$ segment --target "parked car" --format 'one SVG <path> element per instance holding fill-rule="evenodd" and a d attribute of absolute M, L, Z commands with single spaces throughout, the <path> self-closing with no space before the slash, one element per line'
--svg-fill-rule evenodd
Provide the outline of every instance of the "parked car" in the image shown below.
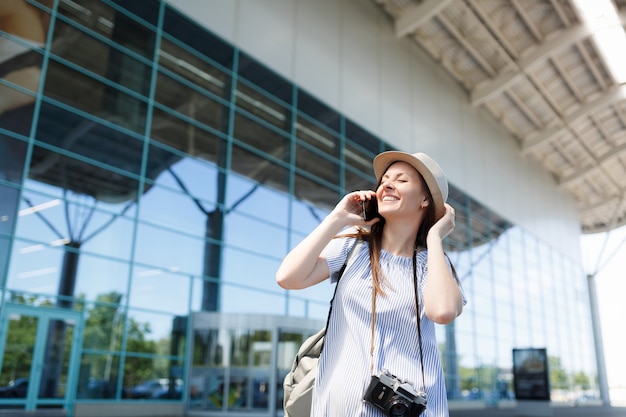
<path fill-rule="evenodd" d="M 165 378 L 158 379 L 154 379 L 146 381 L 140 384 L 133 387 L 130 392 L 131 398 L 142 399 L 147 399 L 152 398 L 153 394 L 155 391 L 164 389 L 168 387 L 168 380 Z"/>
<path fill-rule="evenodd" d="M 19 378 L 14 381 L 12 381 L 6 386 L 0 388 L 0 398 L 25 398 L 27 394 L 28 390 L 28 378 Z"/>
<path fill-rule="evenodd" d="M 182 386 L 177 383 L 170 392 L 169 384 L 167 387 L 154 391 L 151 398 L 158 399 L 182 399 Z"/>

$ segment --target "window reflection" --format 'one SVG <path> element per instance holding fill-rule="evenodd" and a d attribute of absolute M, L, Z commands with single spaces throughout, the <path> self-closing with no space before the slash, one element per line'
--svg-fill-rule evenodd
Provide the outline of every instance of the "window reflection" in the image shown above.
<path fill-rule="evenodd" d="M 85 319 L 78 394 L 81 399 L 165 399 L 182 401 L 187 314 L 204 310 L 325 319 L 333 285 L 319 285 L 297 293 L 280 290 L 273 276 L 284 254 L 312 230 L 347 191 L 373 187 L 371 157 L 389 146 L 350 120 L 166 5 L 161 32 L 158 2 L 106 2 L 87 0 L 79 2 L 59 1 L 38 125 L 30 138 L 35 96 L 24 92 L 16 95 L 26 100 L 22 108 L 0 114 L 0 198 L 0 270 L 7 270 L 5 298 L 19 304 L 72 308 L 83 313 Z M 597 389 L 585 282 L 579 263 L 513 225 L 451 185 L 450 200 L 457 209 L 457 227 L 446 243 L 470 303 L 453 327 L 436 328 L 446 365 L 450 398 L 484 401 L 509 398 L 512 347 L 547 344 L 554 375 L 550 378 L 564 395 L 581 387 Z M 272 357 L 270 330 L 195 330 L 190 398 L 191 408 L 234 410 L 266 409 L 272 401 L 282 403 L 281 380 L 304 334 L 288 330 L 280 333 L 276 386 L 270 386 Z M 35 68 L 43 59 L 39 46 L 21 43 Z M 35 93 L 39 80 L 23 87 Z M 4 92 L 17 93 L 15 86 L 6 83 Z M 162 34 L 159 52 L 155 51 L 157 33 Z M 231 69 L 237 71 L 238 82 L 233 86 Z M 153 102 L 148 99 L 151 84 L 155 86 Z M 27 147 L 33 146 L 27 166 Z"/>
<path fill-rule="evenodd" d="M 119 355 L 110 353 L 106 355 L 94 354 L 84 354 L 81 359 L 80 370 L 78 381 L 77 394 L 77 399 L 103 399 L 128 398 L 127 390 L 122 387 L 118 387 L 117 380 L 119 369 L 120 360 Z"/>
<path fill-rule="evenodd" d="M 137 263 L 147 267 L 161 269 L 165 271 L 173 271 L 200 276 L 202 273 L 204 242 L 200 237 L 194 237 L 180 234 L 173 230 L 169 230 L 146 224 L 140 223 L 137 228 L 137 236 L 135 258 Z"/>
<path fill-rule="evenodd" d="M 278 291 L 258 293 L 259 291 L 252 288 L 243 288 L 238 285 L 231 285 L 227 283 L 222 286 L 222 299 L 221 311 L 227 313 L 273 314 L 280 315 L 284 313 L 284 294 Z M 248 277 L 247 285 L 256 286 L 254 274 L 250 273 Z M 251 304 L 246 300 L 255 300 Z"/>
<path fill-rule="evenodd" d="M 136 267 L 134 270 L 130 292 L 130 306 L 153 310 L 159 310 L 172 313 L 183 314 L 187 313 L 189 293 L 189 277 L 185 275 L 174 274 L 162 269 L 156 268 Z"/>
<path fill-rule="evenodd" d="M 180 151 L 212 161 L 217 161 L 221 149 L 225 144 L 224 140 L 213 131 L 202 125 L 196 119 L 203 119 L 196 114 L 197 113 L 213 115 L 218 114 L 223 110 L 211 108 L 206 108 L 207 106 L 200 103 L 192 102 L 194 103 L 182 104 L 175 111 L 184 111 L 189 112 L 191 116 L 183 117 L 171 111 L 165 111 L 159 108 L 154 109 L 151 130 L 151 138 L 160 143 L 171 147 Z"/>
<path fill-rule="evenodd" d="M 261 221 L 285 228 L 288 223 L 288 215 L 289 201 L 288 197 L 285 193 L 277 191 L 271 188 L 261 186 L 240 175 L 230 174 L 228 180 L 227 189 L 226 204 L 228 211 L 232 210 L 246 215 L 251 218 L 258 219 Z M 248 238 L 259 234 L 242 233 Z M 235 237 L 241 233 L 233 233 Z M 287 187 L 286 181 L 283 187 Z M 281 241 L 279 238 L 275 241 Z"/>
<path fill-rule="evenodd" d="M 269 156 L 285 162 L 289 162 L 290 149 L 290 145 L 287 133 L 269 125 L 259 124 L 260 120 L 252 115 L 237 113 L 235 116 L 235 130 L 234 135 L 237 140 L 241 141 L 251 146 Z"/>
<path fill-rule="evenodd" d="M 276 288 L 275 277 L 275 273 L 282 258 L 269 254 L 265 254 L 260 251 L 261 246 L 256 246 L 256 253 L 252 253 L 248 250 L 241 250 L 237 248 L 226 247 L 223 254 L 222 275 L 222 280 L 240 287 L 253 287 L 262 290 L 274 290 L 278 292 L 280 288 Z"/>
<path fill-rule="evenodd" d="M 21 184 L 25 165 L 26 152 L 27 148 L 27 143 L 21 140 L 0 134 L 0 181 L 5 181 L 17 184 Z M 15 118 L 19 125 L 26 128 L 23 133 L 26 134 L 30 128 L 29 123 L 25 123 L 23 119 Z M 0 128 L 5 129 L 11 129 L 3 119 L 2 114 L 0 114 Z M 7 195 L 4 191 L 11 192 L 3 186 L 3 191 L 3 195 Z"/>
<path fill-rule="evenodd" d="M 163 227 L 200 238 L 204 237 L 204 232 L 206 217 L 204 209 L 210 210 L 212 206 L 209 202 L 203 203 L 203 210 L 198 207 L 199 202 L 193 202 L 197 197 L 193 195 L 187 195 L 179 190 L 162 187 L 159 185 L 154 185 L 142 198 L 140 209 L 139 216 L 142 221 L 155 227 Z M 170 175 L 165 173 L 164 177 Z M 175 243 L 170 240 L 170 244 Z"/>
<path fill-rule="evenodd" d="M 226 216 L 225 226 L 226 234 L 223 240 L 230 246 L 232 246 L 250 251 L 263 252 L 265 256 L 280 258 L 284 255 L 284 248 L 283 243 L 286 239 L 286 232 L 284 228 L 268 223 L 267 220 L 259 219 L 255 219 L 232 212 Z M 272 210 L 269 203 L 258 207 L 259 210 L 267 209 L 268 211 Z"/>
<path fill-rule="evenodd" d="M 229 408 L 233 409 L 252 408 L 268 408 L 268 396 L 267 381 L 272 352 L 271 345 L 271 332 L 258 330 L 256 331 L 232 331 L 231 336 L 231 380 L 228 390 Z"/>

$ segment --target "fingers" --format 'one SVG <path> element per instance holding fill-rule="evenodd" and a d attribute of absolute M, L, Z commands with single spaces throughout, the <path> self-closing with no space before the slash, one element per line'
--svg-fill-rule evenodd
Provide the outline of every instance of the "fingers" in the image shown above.
<path fill-rule="evenodd" d="M 445 211 L 451 215 L 452 219 L 453 223 L 454 222 L 455 216 L 455 210 L 450 204 L 446 203 L 445 204 Z"/>
<path fill-rule="evenodd" d="M 369 200 L 373 198 L 376 198 L 376 194 L 374 191 L 370 190 L 359 190 L 353 192 L 349 194 L 353 198 L 360 202 L 362 201 Z"/>
<path fill-rule="evenodd" d="M 353 225 L 373 225 L 378 220 L 364 220 L 364 202 L 371 200 L 376 198 L 376 192 L 369 190 L 358 190 L 347 194 L 343 198 L 336 208 L 338 214 L 343 212 L 342 216 L 346 216 L 345 220 Z"/>

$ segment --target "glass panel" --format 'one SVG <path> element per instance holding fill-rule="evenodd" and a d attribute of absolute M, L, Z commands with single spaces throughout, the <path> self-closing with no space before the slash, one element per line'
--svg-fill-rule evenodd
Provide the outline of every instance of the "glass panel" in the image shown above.
<path fill-rule="evenodd" d="M 372 162 L 375 154 L 363 151 L 360 147 L 356 147 L 349 143 L 347 143 L 345 147 L 345 160 L 347 166 L 345 170 L 345 186 L 346 190 L 371 189 L 376 186 L 376 180 L 373 171 Z"/>
<path fill-rule="evenodd" d="M 0 198 L 0 234 L 9 235 L 13 233 L 15 224 L 17 218 L 19 203 L 19 190 L 5 186 L 0 185 L 0 194 L 3 198 Z M 3 264 L 0 264 L 0 271 L 4 271 Z"/>
<path fill-rule="evenodd" d="M 226 206 L 230 209 L 235 209 L 237 213 L 244 213 L 253 218 L 259 219 L 270 224 L 286 227 L 288 223 L 288 212 L 289 200 L 287 194 L 265 186 L 260 186 L 256 183 L 240 175 L 232 174 L 228 176 Z M 288 186 L 287 171 L 282 171 L 285 175 L 284 180 L 286 182 L 278 187 L 284 191 Z M 249 233 L 244 233 L 247 238 L 251 237 Z M 234 232 L 230 230 L 226 230 L 229 235 Z M 240 228 L 237 228 L 237 234 L 241 232 Z"/>
<path fill-rule="evenodd" d="M 231 68 L 233 60 L 234 52 L 232 46 L 207 32 L 205 28 L 200 26 L 190 18 L 178 13 L 166 4 L 166 11 L 163 25 L 163 29 L 168 37 L 170 36 L 177 40 L 177 43 L 184 45 L 200 55 L 209 57 L 220 65 L 227 68 Z M 163 43 L 163 47 L 167 52 L 171 52 L 167 47 L 167 43 Z"/>
<path fill-rule="evenodd" d="M 224 281 L 237 286 L 250 286 L 266 290 L 279 290 L 275 280 L 276 271 L 281 261 L 281 257 L 273 249 L 274 244 L 269 242 L 275 239 L 271 233 L 265 236 L 272 236 L 272 239 L 267 239 L 268 253 L 259 252 L 254 254 L 247 251 L 243 251 L 226 247 L 223 254 L 222 275 Z M 257 298 L 252 304 L 264 304 L 264 300 Z M 261 241 L 257 249 L 264 247 Z M 277 234 L 275 238 L 281 238 L 281 234 Z M 250 305 L 245 305 L 249 309 L 253 307 Z M 240 302 L 240 307 L 245 306 Z"/>
<path fill-rule="evenodd" d="M 210 213 L 214 213 L 216 193 L 213 187 L 206 184 L 217 178 L 215 166 L 207 162 L 187 158 L 178 162 L 158 178 L 158 185 L 153 186 L 142 198 L 140 216 L 142 220 L 138 227 L 135 259 L 146 266 L 146 270 L 160 270 L 164 273 L 173 272 L 181 272 L 197 275 L 203 275 L 205 244 L 205 235 L 208 231 L 207 218 L 218 219 Z M 155 241 L 169 242 L 167 245 L 154 245 Z"/>
<path fill-rule="evenodd" d="M 101 120 L 87 118 L 48 104 L 42 106 L 37 133 L 38 140 L 62 149 L 64 153 L 70 152 L 133 174 L 140 174 L 144 142 L 133 136 L 122 128 L 113 126 Z M 100 197 L 98 199 L 122 201 L 133 197 L 137 192 L 137 186 L 135 181 L 95 166 L 91 166 L 67 157 L 59 155 L 45 148 L 34 148 L 31 177 L 37 178 L 54 185 L 69 189 L 75 192 Z M 153 170 L 147 172 L 148 178 L 155 178 L 166 166 L 150 166 Z M 66 183 L 61 182 L 62 178 L 66 178 Z M 117 120 L 118 125 L 124 122 Z"/>
<path fill-rule="evenodd" d="M 128 285 L 130 267 L 127 262 L 114 260 L 102 257 L 91 256 L 85 253 L 81 253 L 74 292 L 74 296 L 91 300 L 97 300 L 101 297 L 121 291 L 125 293 Z M 118 235 L 123 237 L 123 234 Z"/>
<path fill-rule="evenodd" d="M 224 241 L 228 246 L 232 246 L 238 249 L 244 249 L 259 252 L 263 252 L 263 255 L 269 257 L 280 257 L 284 256 L 284 243 L 287 237 L 287 232 L 283 227 L 279 227 L 262 219 L 253 219 L 235 212 L 231 212 L 226 216 L 225 229 L 227 231 Z M 271 210 L 271 202 L 265 201 L 259 204 L 258 211 Z M 254 234 L 249 232 L 254 230 Z"/>
<path fill-rule="evenodd" d="M 7 238 L 0 237 L 0 271 L 7 271 L 8 258 L 10 251 L 10 247 L 11 243 Z M 4 278 L 0 279 L 0 287 L 5 287 L 6 285 L 5 281 L 6 277 L 5 275 Z M 0 303 L 3 301 L 0 297 Z"/>
<path fill-rule="evenodd" d="M 304 335 L 300 332 L 296 332 L 284 331 L 279 329 L 277 356 L 276 377 L 277 384 L 276 397 L 276 404 L 283 404 L 283 381 L 286 375 L 291 369 L 294 358 L 299 348 L 308 335 Z"/>
<path fill-rule="evenodd" d="M 340 131 L 341 115 L 336 111 L 332 109 L 324 103 L 318 100 L 302 89 L 298 89 L 298 110 L 307 115 L 323 126 L 325 132 L 333 133 L 334 136 Z M 299 117 L 299 122 L 308 127 L 306 123 L 303 122 L 304 117 Z M 314 129 L 318 134 L 321 131 Z M 332 152 L 327 153 L 332 154 Z"/>
<path fill-rule="evenodd" d="M 174 376 L 169 377 L 169 359 L 165 357 L 146 358 L 129 355 L 126 359 L 124 378 L 124 386 L 127 387 L 128 396 L 132 399 L 168 400 L 178 399 L 182 398 L 183 384 L 182 378 Z"/>
<path fill-rule="evenodd" d="M 64 398 L 66 394 L 66 388 L 72 345 L 76 324 L 74 320 L 52 319 L 49 322 L 46 348 L 38 397 L 40 399 L 55 399 Z"/>
<path fill-rule="evenodd" d="M 50 248 L 40 244 L 33 244 L 15 240 L 13 247 L 13 251 L 6 283 L 7 287 L 15 291 L 24 291 L 49 295 L 56 294 L 58 289 L 63 255 L 63 251 L 58 248 Z"/>
<path fill-rule="evenodd" d="M 268 395 L 267 383 L 269 376 L 269 368 L 272 353 L 271 344 L 271 331 L 231 331 L 231 368 L 230 381 L 228 389 L 228 409 L 238 409 L 267 408 L 268 402 L 267 393 Z"/>
<path fill-rule="evenodd" d="M 161 143 L 191 155 L 198 156 L 215 162 L 222 151 L 221 147 L 225 146 L 223 139 L 202 125 L 198 125 L 198 121 L 194 119 L 185 120 L 178 115 L 156 108 L 154 109 L 151 130 L 151 138 Z M 205 113 L 205 109 L 201 109 L 204 114 L 212 115 L 220 112 L 220 109 L 210 109 Z M 153 153 L 158 150 L 151 148 L 150 152 Z M 168 165 L 172 164 L 173 162 L 168 161 Z M 194 112 L 199 109 L 195 108 Z"/>
<path fill-rule="evenodd" d="M 355 151 L 358 147 L 359 151 L 357 153 L 369 160 L 370 164 L 370 171 L 371 169 L 371 161 L 376 154 L 383 150 L 382 147 L 383 143 L 375 136 L 357 124 L 349 120 L 345 120 L 345 135 L 349 142 L 351 151 Z M 357 148 L 353 148 L 352 145 L 355 145 Z"/>
<path fill-rule="evenodd" d="M 195 408 L 222 409 L 224 402 L 224 371 L 227 358 L 225 350 L 225 344 L 228 340 L 223 340 L 226 332 L 215 329 L 195 329 L 194 333 L 193 366 L 190 384 L 190 407 Z"/>
<path fill-rule="evenodd" d="M 291 208 L 292 208 L 292 222 L 290 226 L 294 233 L 290 239 L 292 247 L 298 243 L 320 223 L 328 215 L 329 211 L 328 209 L 321 209 L 306 201 L 293 200 Z M 336 196 L 336 203 L 339 202 L 339 193 Z"/>
<path fill-rule="evenodd" d="M 340 169 L 337 160 L 331 160 L 328 156 L 321 153 L 319 149 L 313 148 L 309 146 L 305 146 L 298 144 L 296 150 L 296 167 L 300 170 L 305 171 L 331 184 L 340 184 Z"/>
<path fill-rule="evenodd" d="M 176 231 L 159 228 L 147 224 L 139 223 L 137 230 L 136 253 L 135 261 L 149 268 L 157 269 L 158 268 L 164 271 L 174 271 L 198 276 L 202 275 L 202 271 L 204 255 L 204 239 L 200 237 L 194 237 L 181 234 Z M 167 242 L 167 245 L 154 245 L 154 242 Z"/>
<path fill-rule="evenodd" d="M 220 311 L 227 313 L 266 314 L 282 314 L 285 312 L 284 299 L 284 293 L 278 285 L 274 284 L 273 289 L 266 286 L 262 290 L 243 288 L 239 285 L 230 285 L 230 283 L 226 283 L 221 285 L 221 298 Z M 257 285 L 253 282 L 255 277 L 248 275 L 248 281 L 247 285 Z M 272 274 L 266 279 L 274 279 Z M 296 315 L 294 311 L 290 311 L 291 315 Z M 273 290 L 274 294 L 268 292 Z M 328 307 L 328 303 L 326 303 L 326 308 Z"/>
<path fill-rule="evenodd" d="M 330 156 L 337 158 L 339 155 L 339 151 L 340 147 L 337 133 L 333 131 L 317 120 L 312 120 L 304 116 L 298 116 L 298 120 L 295 127 L 297 137 L 302 141 Z"/>
<path fill-rule="evenodd" d="M 17 184 L 21 184 L 24 170 L 27 146 L 26 142 L 1 134 L 0 135 L 0 180 L 10 182 Z M 9 129 L 3 119 L 4 114 L 0 114 L 0 128 Z M 26 135 L 29 135 L 29 126 L 28 131 L 22 132 Z M 23 120 L 19 124 L 23 126 Z"/>
<path fill-rule="evenodd" d="M 217 193 L 214 186 L 218 174 L 214 164 L 186 157 L 171 167 L 158 178 L 157 182 L 142 196 L 139 216 L 143 222 L 165 227 L 182 233 L 204 238 L 207 219 L 215 209 Z"/>
<path fill-rule="evenodd" d="M 83 348 L 87 349 L 116 351 L 120 349 L 121 344 L 124 318 L 121 312 L 119 304 L 122 298 L 120 293 L 111 293 L 97 296 L 98 303 L 88 304 L 86 307 L 86 318 L 83 340 Z"/>
<path fill-rule="evenodd" d="M 120 289 L 126 289 L 129 273 L 129 267 L 127 263 L 81 253 L 74 247 L 67 246 L 51 247 L 45 244 L 33 244 L 17 241 L 14 245 L 7 285 L 11 290 L 22 290 L 42 294 L 56 294 L 68 296 L 86 297 L 92 300 Z M 59 289 L 59 284 L 63 282 L 63 289 Z M 106 277 L 106 279 L 93 279 L 97 277 Z"/>
<path fill-rule="evenodd" d="M 101 40 L 84 32 L 73 25 L 62 20 L 57 20 L 55 26 L 55 38 L 65 40 L 59 43 L 52 43 L 52 52 L 58 56 L 98 76 L 106 78 L 125 87 L 146 95 L 149 87 L 150 71 L 149 66 L 129 54 L 125 54 L 118 49 L 108 45 Z M 58 67 L 55 62 L 49 79 L 53 80 L 59 77 L 64 77 L 62 67 Z M 63 89 L 58 86 L 50 86 L 47 91 L 57 94 Z M 74 86 L 70 83 L 69 90 L 60 96 L 67 97 L 67 93 L 76 92 L 72 91 Z M 146 47 L 136 48 L 134 52 L 145 51 Z M 115 40 L 121 41 L 121 37 Z M 68 48 L 70 42 L 72 47 Z"/>
<path fill-rule="evenodd" d="M 263 152 L 268 155 L 279 160 L 288 161 L 290 152 L 289 148 L 290 144 L 289 138 L 286 132 L 271 128 L 265 123 L 261 123 L 258 117 L 253 119 L 252 116 L 244 115 L 238 112 L 235 116 L 235 130 L 234 135 L 237 140 Z M 279 115 L 267 115 L 267 109 L 261 109 L 256 111 L 269 118 L 276 119 Z M 279 119 L 276 123 L 284 123 L 283 119 Z"/>
<path fill-rule="evenodd" d="M 172 313 L 185 314 L 188 309 L 189 290 L 190 280 L 188 276 L 170 273 L 159 268 L 154 268 L 136 267 L 134 271 L 130 292 L 130 306 L 154 310 L 166 311 Z"/>
<path fill-rule="evenodd" d="M 99 354 L 84 354 L 81 361 L 79 379 L 77 391 L 77 398 L 82 399 L 112 399 L 117 398 L 117 378 L 120 360 L 119 355 L 111 353 L 103 355 Z M 121 389 L 121 398 L 128 398 L 126 389 Z"/>
<path fill-rule="evenodd" d="M 159 71 L 155 99 L 158 103 L 194 121 L 198 124 L 207 126 L 219 132 L 226 132 L 228 127 L 228 108 L 225 100 L 220 100 L 221 97 L 227 97 L 229 80 L 225 74 L 205 61 L 174 45 L 166 42 L 164 46 L 168 51 L 161 51 L 160 62 L 162 68 L 166 68 L 171 75 Z M 182 138 L 193 139 L 189 134 L 194 133 L 191 127 L 185 132 L 181 132 Z M 156 121 L 153 130 L 160 130 L 168 125 Z M 156 138 L 164 135 L 155 134 Z"/>
<path fill-rule="evenodd" d="M 146 102 L 137 96 L 115 88 L 80 72 L 50 60 L 49 70 L 45 86 L 45 95 L 56 99 L 68 105 L 86 112 L 108 123 L 114 123 L 122 126 L 136 133 L 142 134 L 145 128 Z M 55 106 L 45 103 L 40 114 L 40 127 L 44 133 L 53 131 L 55 127 L 55 118 L 59 118 L 58 122 L 64 122 L 75 129 L 70 136 L 63 135 L 56 137 L 60 141 L 64 139 L 66 143 L 71 142 L 81 143 L 81 136 L 91 138 L 105 129 L 92 122 L 85 122 L 79 126 L 75 123 L 70 123 L 72 118 Z M 112 130 L 108 129 L 107 134 L 113 134 Z M 83 93 L 88 90 L 90 94 Z M 72 143 L 72 148 L 77 147 Z M 54 136 L 50 132 L 48 136 Z M 50 139 L 50 143 L 55 143 Z"/>
<path fill-rule="evenodd" d="M 343 195 L 340 196 L 339 186 L 333 185 L 324 186 L 309 178 L 298 174 L 295 178 L 295 195 L 298 199 L 308 201 L 318 206 L 318 208 L 326 209 L 330 210 L 335 207 L 338 202 Z"/>
<path fill-rule="evenodd" d="M 253 182 L 282 191 L 288 191 L 289 179 L 289 170 L 279 165 L 241 147 L 237 146 L 233 146 L 232 152 L 231 165 L 232 170 L 248 178 L 251 183 Z M 241 193 L 241 188 L 235 188 L 233 194 L 229 197 L 229 201 L 238 201 L 244 194 Z M 282 152 L 272 155 L 279 159 L 283 158 Z M 251 188 L 244 188 L 251 192 Z"/>
<path fill-rule="evenodd" d="M 0 397 L 7 398 L 26 398 L 28 390 L 28 384 L 32 363 L 38 324 L 39 324 L 39 318 L 33 316 L 23 315 L 15 313 L 9 316 L 8 325 L 6 331 L 5 348 L 0 371 Z"/>
<path fill-rule="evenodd" d="M 147 354 L 156 354 L 171 355 L 170 346 L 173 330 L 178 325 L 177 321 L 179 316 L 173 314 L 157 313 L 153 313 L 141 311 L 130 311 L 126 331 L 126 351 Z M 179 353 L 184 355 L 184 349 Z"/>
<path fill-rule="evenodd" d="M 246 389 L 249 384 L 249 380 L 245 369 L 231 369 L 231 373 L 227 393 L 227 408 L 230 410 L 234 410 L 248 408 L 248 397 L 246 394 Z"/>
<path fill-rule="evenodd" d="M 0 127 L 28 137 L 32 120 L 35 98 L 34 94 L 38 91 L 41 76 L 42 54 L 34 49 L 45 44 L 45 37 L 49 16 L 44 12 L 39 12 L 31 5 L 24 3 L 23 8 L 27 9 L 26 15 L 37 14 L 41 19 L 41 29 L 35 27 L 24 30 L 19 26 L 21 22 L 16 23 L 17 19 L 11 19 L 11 6 L 7 9 L 3 7 L 3 21 L 2 28 L 3 32 L 0 36 L 0 42 L 3 46 L 0 55 L 0 73 L 3 83 L 0 83 Z M 19 91 L 23 88 L 30 93 Z M 1 145 L 0 147 L 0 155 L 3 154 Z M 29 36 L 28 40 L 23 36 Z M 32 20 L 28 23 L 32 25 Z"/>
<path fill-rule="evenodd" d="M 113 0 L 116 4 L 125 9 L 127 13 L 133 13 L 133 19 L 137 20 L 137 18 L 147 21 L 151 25 L 158 25 L 159 7 L 159 2 L 155 0 L 145 0 L 139 3 L 133 0 Z M 140 36 L 138 32 L 135 36 Z M 139 22 L 135 22 L 135 24 L 139 24 Z"/>
<path fill-rule="evenodd" d="M 239 58 L 239 63 L 238 72 L 243 79 L 247 80 L 246 84 L 252 84 L 272 95 L 271 101 L 277 102 L 280 100 L 288 104 L 292 102 L 292 93 L 293 85 L 268 68 L 246 54 L 240 51 Z M 270 97 L 264 98 L 256 97 L 254 98 L 265 102 L 265 104 L 269 104 Z M 249 90 L 245 87 L 244 91 L 248 94 Z M 261 92 L 256 94 L 262 94 Z"/>
<path fill-rule="evenodd" d="M 77 2 L 59 2 L 59 13 L 65 17 L 64 21 L 71 20 L 106 38 L 123 46 L 147 58 L 152 58 L 154 51 L 153 45 L 155 36 L 150 29 L 144 26 L 137 20 L 123 14 L 105 3 L 97 1 L 81 1 L 79 5 Z M 158 3 L 152 0 L 143 2 L 140 8 L 131 1 L 117 1 L 124 7 L 143 18 L 155 24 L 158 13 Z M 60 55 L 67 49 L 76 48 L 76 43 L 80 44 L 83 40 L 67 35 L 63 30 L 55 31 L 55 53 Z M 88 56 L 91 49 L 79 50 Z M 106 59 L 110 55 L 106 53 L 102 53 L 101 59 Z M 93 51 L 97 55 L 97 51 Z"/>
<path fill-rule="evenodd" d="M 162 39 L 161 48 L 159 56 L 159 62 L 160 68 L 167 69 L 193 86 L 196 91 L 202 91 L 207 96 L 217 98 L 228 98 L 230 75 L 211 63 L 207 62 L 206 58 L 186 49 L 166 39 Z M 160 102 L 173 109 L 179 111 L 179 105 L 173 105 L 173 102 L 165 99 L 161 99 L 161 97 L 167 98 L 171 93 L 173 97 L 184 98 L 180 95 L 175 93 L 174 89 L 171 89 L 172 85 L 178 85 L 178 81 L 174 84 L 173 80 L 167 81 L 164 74 L 159 74 L 156 96 L 158 102 Z M 169 87 L 161 92 L 158 91 L 162 83 L 164 83 L 163 87 Z M 185 46 L 191 46 L 187 42 Z"/>

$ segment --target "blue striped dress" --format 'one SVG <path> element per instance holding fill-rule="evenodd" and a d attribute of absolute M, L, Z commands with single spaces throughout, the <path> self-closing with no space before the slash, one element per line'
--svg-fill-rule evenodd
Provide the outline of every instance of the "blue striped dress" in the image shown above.
<path fill-rule="evenodd" d="M 320 360 L 311 413 L 311 417 L 382 417 L 386 414 L 361 400 L 371 379 L 370 369 L 372 278 L 369 266 L 369 249 L 367 241 L 362 243 L 356 250 L 338 285 L 324 348 Z M 418 391 L 423 390 L 415 309 L 415 301 L 411 258 L 397 256 L 382 250 L 380 258 L 381 268 L 385 277 L 385 296 L 378 296 L 376 302 L 376 319 L 373 364 L 374 375 L 385 368 L 399 378 L 411 382 Z M 448 412 L 445 383 L 436 337 L 434 323 L 424 316 L 422 296 L 420 291 L 420 309 L 427 405 L 423 417 L 448 417 Z M 355 238 L 337 238 L 332 240 L 323 252 L 331 271 L 331 282 L 336 282 L 336 276 L 354 242 Z M 417 273 L 419 288 L 423 289 L 426 280 L 427 260 L 426 250 L 417 254 Z"/>

